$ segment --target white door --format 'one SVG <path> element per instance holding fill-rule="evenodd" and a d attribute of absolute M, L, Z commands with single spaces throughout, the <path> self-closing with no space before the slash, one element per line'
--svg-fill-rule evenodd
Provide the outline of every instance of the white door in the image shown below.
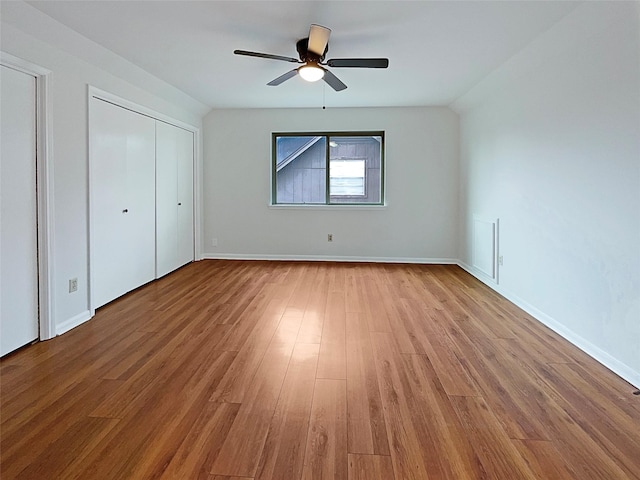
<path fill-rule="evenodd" d="M 157 120 L 156 125 L 156 242 L 157 262 L 156 271 L 158 278 L 193 260 L 194 256 L 193 209 L 193 133 Z"/>
<path fill-rule="evenodd" d="M 177 177 L 178 167 L 177 163 L 178 149 L 178 128 L 157 120 L 156 125 L 156 256 L 156 269 L 157 277 L 163 276 L 177 268 L 178 206 L 178 184 Z"/>
<path fill-rule="evenodd" d="M 90 181 L 91 198 L 92 252 L 92 306 L 96 308 L 154 279 L 155 275 L 155 120 L 98 99 L 92 98 L 90 117 L 91 176 Z"/>
<path fill-rule="evenodd" d="M 38 338 L 38 284 L 37 229 L 36 162 L 36 78 L 1 65 L 0 82 L 1 122 L 0 182 L 0 355 L 4 355 Z"/>

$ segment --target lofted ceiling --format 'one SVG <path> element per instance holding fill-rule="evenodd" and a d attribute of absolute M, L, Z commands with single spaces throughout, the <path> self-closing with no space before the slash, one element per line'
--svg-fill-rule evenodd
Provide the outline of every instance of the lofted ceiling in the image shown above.
<path fill-rule="evenodd" d="M 566 1 L 186 1 L 113 1 L 91 0 L 80 1 L 36 0 L 27 3 L 57 21 L 181 90 L 202 103 L 215 108 L 290 107 L 332 106 L 336 107 L 448 105 L 463 94 L 576 7 L 579 3 Z M 233 55 L 233 49 L 241 49 L 297 57 L 295 42 L 307 35 L 311 22 L 332 28 L 327 58 L 354 57 L 389 57 L 391 66 L 387 69 L 331 69 L 349 88 L 337 93 L 321 81 L 311 84 L 296 77 L 274 88 L 266 83 L 294 67 L 291 63 Z"/>

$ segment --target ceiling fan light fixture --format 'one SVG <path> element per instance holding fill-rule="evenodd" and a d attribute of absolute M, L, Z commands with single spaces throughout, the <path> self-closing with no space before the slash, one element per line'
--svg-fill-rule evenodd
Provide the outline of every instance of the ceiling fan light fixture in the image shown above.
<path fill-rule="evenodd" d="M 298 71 L 299 75 L 305 80 L 309 82 L 315 82 L 323 78 L 325 73 L 324 69 L 315 64 L 308 64 L 299 68 Z"/>

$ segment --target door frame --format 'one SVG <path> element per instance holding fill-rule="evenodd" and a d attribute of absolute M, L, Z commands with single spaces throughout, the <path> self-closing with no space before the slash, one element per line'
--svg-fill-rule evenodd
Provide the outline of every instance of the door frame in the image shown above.
<path fill-rule="evenodd" d="M 201 222 L 202 174 L 202 164 L 200 132 L 200 128 L 156 111 L 109 92 L 100 89 L 91 85 L 87 85 L 88 125 L 88 144 L 89 160 L 88 165 L 89 177 L 89 296 L 90 317 L 94 317 L 96 308 L 93 293 L 94 278 L 93 259 L 94 250 L 92 243 L 95 237 L 91 187 L 92 171 L 91 138 L 92 134 L 91 115 L 92 103 L 94 99 L 106 102 L 165 123 L 173 125 L 193 133 L 194 138 L 193 151 L 193 179 L 194 185 L 193 192 L 194 248 L 194 260 L 202 260 L 200 240 Z"/>
<path fill-rule="evenodd" d="M 39 340 L 47 340 L 56 336 L 54 299 L 55 299 L 53 254 L 54 248 L 54 208 L 52 168 L 53 162 L 51 133 L 52 129 L 51 88 L 51 72 L 52 71 L 0 50 L 0 64 L 7 67 L 35 77 L 36 81 L 36 166 L 37 200 L 38 280 Z"/>

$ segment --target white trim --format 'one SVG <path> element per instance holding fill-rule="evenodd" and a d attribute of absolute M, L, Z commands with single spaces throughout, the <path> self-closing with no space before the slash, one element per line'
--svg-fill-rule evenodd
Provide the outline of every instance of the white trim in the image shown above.
<path fill-rule="evenodd" d="M 493 282 L 493 279 L 483 278 L 484 276 L 478 274 L 478 270 L 461 261 L 457 264 L 466 271 L 530 315 L 600 363 L 637 388 L 640 387 L 640 373 L 615 358 L 603 350 L 569 329 L 560 322 L 556 320 L 502 287 Z"/>
<path fill-rule="evenodd" d="M 4 65 L 32 76 L 48 75 L 52 72 L 45 68 L 0 50 L 0 63 Z"/>
<path fill-rule="evenodd" d="M 198 260 L 202 259 L 202 226 L 204 222 L 203 217 L 203 176 L 202 172 L 204 171 L 203 162 L 202 142 L 200 129 L 197 129 L 193 132 L 194 136 L 194 163 L 193 180 L 194 184 L 193 188 L 194 242 L 194 259 Z"/>
<path fill-rule="evenodd" d="M 87 118 L 86 116 L 87 130 L 87 184 L 88 224 L 89 229 L 88 236 L 88 282 L 87 286 L 89 305 L 88 303 L 90 319 L 95 315 L 94 281 L 93 254 L 94 250 L 93 245 L 93 239 L 95 239 L 93 213 L 92 177 L 93 177 L 91 140 L 92 136 L 92 110 L 91 91 L 92 87 L 88 85 L 87 108 Z"/>
<path fill-rule="evenodd" d="M 124 98 L 97 88 L 91 85 L 88 85 L 88 93 L 89 99 L 93 97 L 135 112 L 152 118 L 178 127 L 194 133 L 199 131 L 199 128 L 193 125 L 186 123 L 164 114 L 136 103 Z"/>
<path fill-rule="evenodd" d="M 51 71 L 8 53 L 0 51 L 0 63 L 4 66 L 23 72 L 36 78 L 36 149 L 38 228 L 39 317 L 39 334 L 40 340 L 47 340 L 55 337 L 55 284 L 53 280 L 54 276 L 54 212 L 53 179 L 52 117 L 51 98 Z"/>
<path fill-rule="evenodd" d="M 387 208 L 389 204 L 368 204 L 364 203 L 360 204 L 355 203 L 351 204 L 283 204 L 277 204 L 269 203 L 267 208 L 277 210 L 325 210 L 329 211 L 334 210 L 352 210 L 356 211 L 369 210 L 378 210 Z"/>
<path fill-rule="evenodd" d="M 201 185 L 203 165 L 201 143 L 201 133 L 199 127 L 186 123 L 124 98 L 97 88 L 91 85 L 87 85 L 87 112 L 88 184 L 89 228 L 89 283 L 88 287 L 89 293 L 89 306 L 90 318 L 95 315 L 95 303 L 92 286 L 94 285 L 92 240 L 94 236 L 94 220 L 91 190 L 92 169 L 91 141 L 92 131 L 91 112 L 92 98 L 110 103 L 114 105 L 191 132 L 194 136 L 193 161 L 193 180 L 194 184 L 193 195 L 194 235 L 194 260 L 201 260 L 201 242 L 200 235 L 202 228 L 202 189 Z"/>
<path fill-rule="evenodd" d="M 202 259 L 215 260 L 262 260 L 285 261 L 312 261 L 335 262 L 352 262 L 375 263 L 395 263 L 418 264 L 457 264 L 457 260 L 448 258 L 422 258 L 400 257 L 374 257 L 352 256 L 305 255 L 257 254 L 220 254 L 206 253 L 202 255 Z"/>
<path fill-rule="evenodd" d="M 59 324 L 56 329 L 56 335 L 61 335 L 91 319 L 92 315 L 92 311 L 86 310 L 75 316 Z"/>

